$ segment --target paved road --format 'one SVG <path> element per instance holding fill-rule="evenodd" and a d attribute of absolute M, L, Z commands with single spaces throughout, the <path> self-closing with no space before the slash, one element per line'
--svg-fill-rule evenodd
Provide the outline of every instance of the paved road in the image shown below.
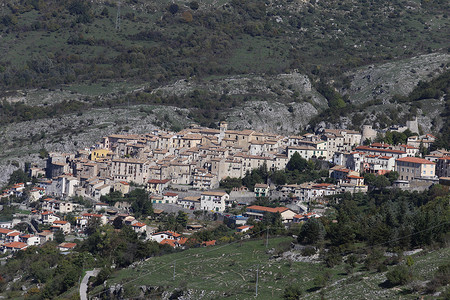
<path fill-rule="evenodd" d="M 82 280 L 81 284 L 80 285 L 80 299 L 83 300 L 88 300 L 87 291 L 88 286 L 87 285 L 90 277 L 95 276 L 97 276 L 100 270 L 99 269 L 95 269 L 91 271 L 87 271 L 86 274 Z"/>

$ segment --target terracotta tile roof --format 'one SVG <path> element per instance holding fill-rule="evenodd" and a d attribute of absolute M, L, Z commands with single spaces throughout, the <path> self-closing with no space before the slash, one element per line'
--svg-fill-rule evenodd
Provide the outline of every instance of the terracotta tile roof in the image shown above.
<path fill-rule="evenodd" d="M 188 238 L 187 238 L 181 237 L 183 238 L 178 239 L 177 243 L 180 245 L 184 245 L 188 240 Z"/>
<path fill-rule="evenodd" d="M 373 143 L 369 146 L 381 148 L 387 148 L 391 146 L 388 144 L 377 143 Z"/>
<path fill-rule="evenodd" d="M 86 213 L 85 213 L 81 216 L 88 217 L 96 217 L 100 218 L 103 216 L 100 214 Z"/>
<path fill-rule="evenodd" d="M 163 245 L 167 244 L 168 245 L 174 248 L 176 247 L 176 241 L 174 240 L 169 239 L 165 239 L 161 241 L 160 244 Z"/>
<path fill-rule="evenodd" d="M 17 236 L 21 234 L 20 232 L 12 232 L 10 233 L 9 233 L 6 235 L 12 237 Z"/>
<path fill-rule="evenodd" d="M 269 212 L 274 213 L 280 212 L 281 213 L 290 209 L 286 207 L 278 207 L 274 208 L 261 206 L 255 205 L 253 205 L 246 208 L 249 209 L 253 210 Z"/>
<path fill-rule="evenodd" d="M 153 233 L 153 235 L 166 234 L 170 236 L 177 237 L 181 237 L 181 234 L 176 233 L 172 231 L 163 231 L 161 232 Z"/>
<path fill-rule="evenodd" d="M 10 243 L 7 243 L 3 245 L 8 248 L 22 249 L 27 247 L 28 245 L 26 243 L 20 242 L 14 242 Z"/>
<path fill-rule="evenodd" d="M 53 224 L 57 224 L 64 225 L 68 223 L 67 221 L 57 220 L 56 219 L 53 223 Z"/>
<path fill-rule="evenodd" d="M 8 229 L 4 228 L 0 228 L 0 234 L 7 234 L 11 232 L 13 232 L 13 230 Z"/>
<path fill-rule="evenodd" d="M 427 160 L 425 159 L 420 158 L 416 157 L 403 157 L 405 158 L 400 158 L 395 161 L 406 162 L 420 164 L 432 164 L 434 165 L 436 163 Z"/>
<path fill-rule="evenodd" d="M 75 243 L 62 243 L 58 245 L 59 247 L 64 248 L 71 249 L 75 247 L 76 246 L 78 245 Z"/>
<path fill-rule="evenodd" d="M 319 183 L 321 184 L 316 184 L 311 187 L 317 188 L 328 187 L 334 184 L 326 183 Z"/>
<path fill-rule="evenodd" d="M 216 244 L 216 240 L 212 240 L 210 241 L 206 241 L 202 242 L 202 245 L 205 246 L 214 246 Z"/>
<path fill-rule="evenodd" d="M 170 192 L 166 192 L 166 193 L 162 195 L 170 197 L 178 196 L 178 194 Z"/>
<path fill-rule="evenodd" d="M 131 225 L 134 227 L 142 227 L 146 226 L 146 224 L 141 222 L 137 222 Z"/>
<path fill-rule="evenodd" d="M 150 179 L 149 181 L 148 179 L 148 183 L 153 184 L 164 184 L 170 181 L 169 179 L 160 180 L 156 179 Z"/>

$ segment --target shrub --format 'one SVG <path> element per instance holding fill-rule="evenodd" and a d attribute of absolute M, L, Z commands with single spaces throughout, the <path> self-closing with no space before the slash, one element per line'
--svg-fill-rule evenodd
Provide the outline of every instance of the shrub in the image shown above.
<path fill-rule="evenodd" d="M 199 7 L 199 3 L 196 1 L 192 1 L 189 3 L 189 7 L 193 10 L 197 10 Z"/>
<path fill-rule="evenodd" d="M 311 256 L 315 254 L 316 254 L 316 249 L 313 247 L 309 246 L 304 248 L 303 247 L 301 254 L 304 256 Z"/>
<path fill-rule="evenodd" d="M 169 12 L 173 14 L 176 14 L 178 12 L 179 8 L 180 7 L 176 4 L 175 3 L 171 4 L 168 8 Z"/>
<path fill-rule="evenodd" d="M 409 282 L 412 278 L 412 276 L 409 270 L 405 265 L 395 267 L 392 271 L 389 271 L 386 275 L 388 281 L 391 286 L 403 285 Z"/>
<path fill-rule="evenodd" d="M 290 300 L 294 300 L 301 299 L 302 291 L 299 287 L 295 286 L 288 286 L 285 290 L 283 296 L 284 299 Z"/>

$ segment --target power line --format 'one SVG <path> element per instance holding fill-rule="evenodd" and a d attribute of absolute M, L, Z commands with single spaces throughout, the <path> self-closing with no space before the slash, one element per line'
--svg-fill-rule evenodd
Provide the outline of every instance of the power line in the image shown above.
<path fill-rule="evenodd" d="M 156 269 L 143 274 L 137 277 L 121 284 L 124 285 L 131 283 L 135 281 L 153 273 L 169 266 L 172 265 L 172 262 L 163 265 Z M 236 240 L 236 241 L 216 247 L 212 248 L 209 250 L 205 251 L 202 253 L 200 255 L 204 255 L 213 251 L 215 251 L 234 244 L 240 241 L 241 240 Z M 173 264 L 177 263 L 175 262 L 177 261 L 181 261 L 186 260 L 190 258 L 195 255 L 196 257 L 200 254 L 192 254 L 189 256 L 173 260 Z M 98 296 L 100 295 L 104 292 L 108 290 L 108 288 L 106 288 L 101 291 L 93 295 L 94 296 Z M 260 231 L 252 234 L 249 236 L 255 236 L 265 231 L 263 230 Z"/>
<path fill-rule="evenodd" d="M 236 239 L 236 241 L 216 247 L 210 249 L 199 254 L 192 254 L 188 256 L 182 258 L 176 259 L 169 263 L 163 265 L 156 269 L 143 274 L 135 278 L 121 284 L 124 286 L 131 283 L 144 277 L 152 274 L 158 271 L 171 265 L 173 265 L 174 270 L 173 281 L 175 278 L 175 267 L 176 261 L 183 261 L 192 258 L 192 256 L 196 256 L 203 255 L 232 245 L 241 241 Z M 388 240 L 388 241 L 374 245 L 360 248 L 354 250 L 359 250 L 368 249 L 383 245 L 388 243 L 406 238 L 415 235 L 425 232 L 444 225 L 450 224 L 450 222 L 445 222 L 440 224 L 439 224 L 423 230 L 407 235 L 397 238 Z M 255 288 L 255 292 L 257 296 L 258 291 L 258 287 L 257 287 L 259 279 L 259 268 L 270 263 L 272 261 L 268 261 L 264 264 L 258 263 L 257 266 L 257 282 Z M 98 296 L 108 290 L 108 288 L 106 288 L 101 291 L 92 296 Z M 265 231 L 266 230 L 262 230 L 252 234 L 249 236 L 255 236 Z M 345 255 L 345 251 L 338 254 Z M 218 259 L 222 259 L 222 257 L 218 257 Z"/>

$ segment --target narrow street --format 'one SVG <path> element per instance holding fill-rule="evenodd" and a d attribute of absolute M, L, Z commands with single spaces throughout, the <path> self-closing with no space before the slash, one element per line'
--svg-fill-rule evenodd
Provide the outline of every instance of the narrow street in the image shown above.
<path fill-rule="evenodd" d="M 87 271 L 85 276 L 84 276 L 80 285 L 80 299 L 83 300 L 88 300 L 87 291 L 89 278 L 93 276 L 97 276 L 100 270 L 99 269 L 95 269 L 91 271 Z"/>

